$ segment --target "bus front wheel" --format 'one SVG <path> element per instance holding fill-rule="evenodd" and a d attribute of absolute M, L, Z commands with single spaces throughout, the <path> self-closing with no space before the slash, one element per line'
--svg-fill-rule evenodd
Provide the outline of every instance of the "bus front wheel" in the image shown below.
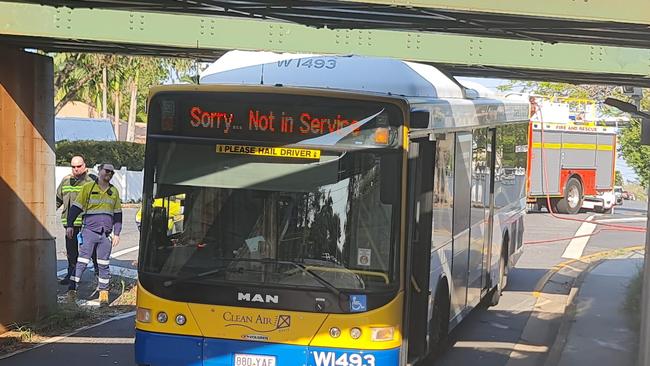
<path fill-rule="evenodd" d="M 431 356 L 436 357 L 444 353 L 447 346 L 449 327 L 449 317 L 450 307 L 449 292 L 444 285 L 437 290 L 435 299 L 434 300 L 433 311 L 430 326 L 430 334 Z"/>
<path fill-rule="evenodd" d="M 502 293 L 507 284 L 508 258 L 508 252 L 509 238 L 507 234 L 504 238 L 502 246 L 502 253 L 500 257 L 499 264 L 499 271 L 497 279 L 497 283 L 489 297 L 489 305 L 494 306 L 498 305 Z"/>

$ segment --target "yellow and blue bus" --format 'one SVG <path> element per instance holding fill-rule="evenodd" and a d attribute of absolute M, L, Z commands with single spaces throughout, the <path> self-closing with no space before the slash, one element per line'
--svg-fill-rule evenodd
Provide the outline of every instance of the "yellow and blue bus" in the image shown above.
<path fill-rule="evenodd" d="M 135 355 L 138 365 L 307 366 L 393 366 L 417 363 L 443 350 L 448 333 L 479 303 L 497 304 L 510 269 L 522 250 L 529 109 L 527 101 L 487 97 L 458 83 L 431 66 L 380 58 L 316 56 L 262 60 L 250 66 L 251 54 L 246 67 L 223 66 L 202 79 L 203 85 L 158 86 L 150 93 L 137 302 Z M 153 205 L 156 200 L 178 200 L 182 207 L 171 231 L 168 226 L 171 204 Z"/>

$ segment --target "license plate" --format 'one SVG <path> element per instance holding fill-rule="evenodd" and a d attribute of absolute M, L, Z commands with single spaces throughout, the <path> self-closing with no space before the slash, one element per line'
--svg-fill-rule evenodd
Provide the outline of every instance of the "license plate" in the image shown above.
<path fill-rule="evenodd" d="M 241 354 L 234 354 L 234 361 L 233 366 L 276 366 L 276 357 L 274 356 L 263 355 Z"/>

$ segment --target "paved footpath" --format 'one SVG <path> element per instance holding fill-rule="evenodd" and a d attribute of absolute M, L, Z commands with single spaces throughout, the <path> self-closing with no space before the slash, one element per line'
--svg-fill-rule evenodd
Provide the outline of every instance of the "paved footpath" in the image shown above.
<path fill-rule="evenodd" d="M 116 320 L 62 339 L 57 342 L 51 343 L 29 351 L 4 359 L 0 359 L 0 366 L 29 366 L 52 365 L 79 366 L 96 366 L 135 365 L 133 345 L 134 339 L 134 318 L 131 316 L 124 319 Z"/>
<path fill-rule="evenodd" d="M 630 329 L 630 322 L 623 306 L 626 296 L 628 284 L 643 265 L 643 255 L 636 254 L 625 258 L 609 259 L 604 261 L 589 272 L 585 277 L 575 301 L 575 315 L 568 333 L 566 342 L 557 366 L 585 366 L 604 365 L 631 366 L 635 365 L 638 340 L 636 333 Z"/>

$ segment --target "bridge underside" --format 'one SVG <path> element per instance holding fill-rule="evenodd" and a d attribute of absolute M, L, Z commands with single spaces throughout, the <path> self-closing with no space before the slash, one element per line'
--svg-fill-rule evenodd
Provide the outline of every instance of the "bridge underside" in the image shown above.
<path fill-rule="evenodd" d="M 17 48 L 31 47 L 48 52 L 77 52 L 110 53 L 163 57 L 182 57 L 195 59 L 206 62 L 212 62 L 228 50 L 186 48 L 150 45 L 138 45 L 123 43 L 110 43 L 106 42 L 26 37 L 4 36 L 0 35 L 0 43 Z M 650 88 L 650 79 L 641 75 L 631 75 L 612 73 L 596 73 L 563 71 L 559 70 L 551 73 L 544 69 L 525 69 L 521 68 L 478 65 L 465 65 L 430 62 L 425 62 L 456 76 L 486 77 L 510 79 L 548 81 L 576 84 L 632 85 Z"/>
<path fill-rule="evenodd" d="M 503 9 L 495 11 L 500 5 L 481 0 L 445 1 L 436 0 L 424 1 L 361 1 L 299 0 L 245 1 L 211 0 L 198 2 L 173 0 L 143 0 L 132 2 L 117 0 L 41 0 L 20 2 L 77 8 L 86 8 L 188 14 L 207 16 L 225 16 L 288 21 L 313 27 L 335 29 L 366 29 L 401 30 L 423 32 L 440 32 L 469 35 L 528 40 L 554 43 L 559 42 L 581 43 L 633 47 L 650 47 L 650 29 L 643 17 L 635 18 L 634 13 L 647 13 L 650 9 L 642 0 L 622 0 L 614 6 L 606 6 L 591 4 L 573 4 L 567 1 L 547 0 L 539 3 L 545 6 L 538 8 L 526 2 L 501 1 Z"/>
<path fill-rule="evenodd" d="M 194 58 L 205 61 L 213 61 L 225 51 L 233 49 L 324 54 L 353 54 L 396 58 L 432 64 L 447 69 L 452 75 L 559 81 L 579 83 L 650 86 L 650 49 L 567 43 L 553 44 L 531 40 L 480 37 L 454 34 L 389 30 L 339 29 L 321 29 L 293 23 L 237 17 L 222 17 L 119 10 L 68 8 L 0 2 L 0 42 L 15 48 L 34 48 L 49 52 L 96 52 Z M 148 2 L 143 0 L 141 7 L 149 10 Z M 187 4 L 189 12 L 198 10 Z M 106 5 L 110 1 L 100 1 L 98 5 Z"/>

